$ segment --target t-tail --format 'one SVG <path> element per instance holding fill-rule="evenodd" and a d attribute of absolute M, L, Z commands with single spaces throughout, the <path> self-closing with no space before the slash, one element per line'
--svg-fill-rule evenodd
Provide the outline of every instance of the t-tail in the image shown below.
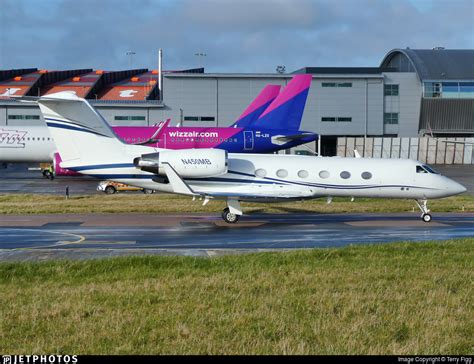
<path fill-rule="evenodd" d="M 304 74 L 294 76 L 285 88 L 254 123 L 248 126 L 250 127 L 272 129 L 299 130 L 308 94 L 312 79 L 312 75 Z"/>
<path fill-rule="evenodd" d="M 280 91 L 280 85 L 267 85 L 254 100 L 245 110 L 240 116 L 235 123 L 229 127 L 234 127 L 245 128 L 256 121 L 266 109 L 277 97 Z"/>
<path fill-rule="evenodd" d="M 123 160 L 127 147 L 144 148 L 149 147 L 131 146 L 124 145 L 102 116 L 85 100 L 67 92 L 61 92 L 42 97 L 37 100 L 39 106 L 62 159 L 61 168 L 67 168 L 71 166 L 85 164 L 89 162 Z"/>

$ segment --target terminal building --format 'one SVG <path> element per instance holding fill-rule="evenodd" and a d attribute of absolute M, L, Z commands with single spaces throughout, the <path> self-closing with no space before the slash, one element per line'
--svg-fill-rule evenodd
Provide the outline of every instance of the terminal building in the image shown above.
<path fill-rule="evenodd" d="M 113 71 L 86 69 L 55 71 L 32 69 L 0 70 L 0 126 L 31 125 L 42 124 L 39 109 L 34 105 L 25 104 L 12 100 L 10 96 L 40 96 L 61 91 L 75 91 L 77 95 L 88 99 L 112 125 L 152 125 L 171 117 L 173 125 L 179 123 L 184 126 L 227 126 L 233 123 L 246 107 L 266 84 L 286 85 L 295 73 L 313 74 L 313 80 L 300 129 L 320 133 L 323 144 L 322 155 L 335 155 L 339 144 L 338 140 L 344 137 L 365 138 L 417 138 L 428 132 L 438 137 L 465 138 L 474 138 L 474 50 L 452 50 L 439 47 L 430 50 L 404 49 L 393 49 L 386 54 L 378 67 L 306 67 L 285 74 L 205 73 L 203 68 L 177 71 L 163 71 L 161 89 L 157 70 L 140 69 Z"/>

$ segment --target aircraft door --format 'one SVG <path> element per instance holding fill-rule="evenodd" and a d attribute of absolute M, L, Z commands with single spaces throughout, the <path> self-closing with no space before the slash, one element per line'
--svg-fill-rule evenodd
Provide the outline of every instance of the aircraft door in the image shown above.
<path fill-rule="evenodd" d="M 253 131 L 244 131 L 244 150 L 253 150 L 254 146 L 254 138 Z"/>

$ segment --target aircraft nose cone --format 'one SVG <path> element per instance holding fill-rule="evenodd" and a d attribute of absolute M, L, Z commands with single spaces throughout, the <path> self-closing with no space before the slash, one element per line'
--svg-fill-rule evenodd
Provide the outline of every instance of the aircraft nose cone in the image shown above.
<path fill-rule="evenodd" d="M 460 194 L 467 191 L 467 189 L 462 185 L 456 182 L 452 181 L 449 187 L 449 190 L 454 194 Z"/>

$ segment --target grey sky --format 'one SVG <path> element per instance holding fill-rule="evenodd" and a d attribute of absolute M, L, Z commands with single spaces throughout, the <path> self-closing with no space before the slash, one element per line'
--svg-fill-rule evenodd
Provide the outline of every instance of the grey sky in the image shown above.
<path fill-rule="evenodd" d="M 174 1 L 140 0 L 0 0 L 0 69 L 32 67 L 51 69 L 89 68 L 111 70 L 129 68 L 129 57 L 125 54 L 128 49 L 136 53 L 133 60 L 134 68 L 156 68 L 157 48 L 163 48 L 165 69 L 177 69 L 197 67 L 202 63 L 208 72 L 274 72 L 277 65 L 285 65 L 288 72 L 306 66 L 378 66 L 386 52 L 394 48 L 429 48 L 440 46 L 452 49 L 474 49 L 474 0 L 237 0 L 178 0 Z M 198 51 L 207 54 L 201 61 L 195 55 Z"/>

